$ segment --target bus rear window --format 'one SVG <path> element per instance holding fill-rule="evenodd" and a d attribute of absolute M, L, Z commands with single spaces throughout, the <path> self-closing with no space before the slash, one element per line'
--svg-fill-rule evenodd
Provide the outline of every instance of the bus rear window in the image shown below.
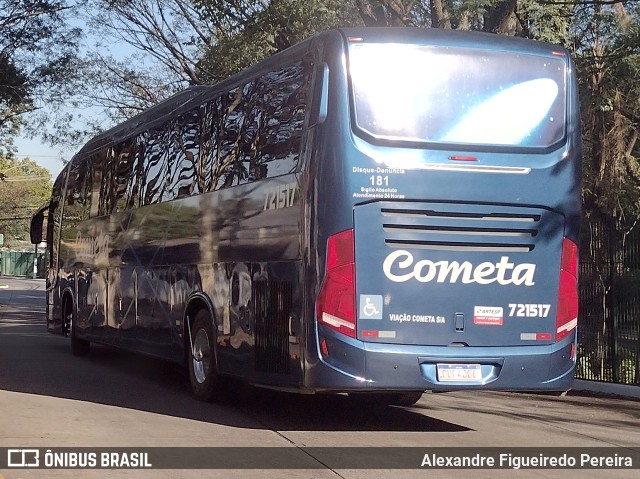
<path fill-rule="evenodd" d="M 350 45 L 349 61 L 356 129 L 377 139 L 429 143 L 464 145 L 491 145 L 513 147 L 544 148 L 559 142 L 565 134 L 566 88 L 565 59 L 517 53 L 419 45 L 359 43 Z"/>

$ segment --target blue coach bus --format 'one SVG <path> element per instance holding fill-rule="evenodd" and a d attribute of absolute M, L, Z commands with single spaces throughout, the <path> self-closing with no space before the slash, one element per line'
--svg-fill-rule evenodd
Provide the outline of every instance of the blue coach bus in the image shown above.
<path fill-rule="evenodd" d="M 373 397 L 401 404 L 416 402 L 424 390 L 484 389 L 499 390 L 565 390 L 572 385 L 576 359 L 577 275 L 581 164 L 578 100 L 575 73 L 568 52 L 558 46 L 516 38 L 441 29 L 335 29 L 315 36 L 213 86 L 193 87 L 90 140 L 73 158 L 54 183 L 51 200 L 33 217 L 32 241 L 41 241 L 45 215 L 49 259 L 47 279 L 47 319 L 49 331 L 70 336 L 73 354 L 87 354 L 92 341 L 186 364 L 194 395 L 207 401 L 221 393 L 229 376 L 256 385 L 308 393 L 323 392 L 369 393 Z"/>

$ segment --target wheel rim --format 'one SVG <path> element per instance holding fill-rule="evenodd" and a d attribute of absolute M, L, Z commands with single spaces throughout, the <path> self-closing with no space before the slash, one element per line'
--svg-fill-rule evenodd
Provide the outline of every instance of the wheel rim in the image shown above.
<path fill-rule="evenodd" d="M 71 311 L 71 309 L 68 305 L 65 307 L 64 316 L 64 320 L 65 324 L 63 326 L 63 333 L 65 336 L 69 336 L 72 334 L 73 328 L 73 315 Z"/>
<path fill-rule="evenodd" d="M 207 378 L 210 366 L 211 354 L 211 349 L 208 336 L 205 330 L 199 329 L 195 335 L 192 354 L 193 371 L 196 381 L 200 384 L 204 383 Z"/>

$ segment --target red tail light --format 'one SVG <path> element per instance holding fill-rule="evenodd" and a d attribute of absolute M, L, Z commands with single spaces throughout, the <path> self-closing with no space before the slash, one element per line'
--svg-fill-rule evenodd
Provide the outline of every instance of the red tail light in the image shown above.
<path fill-rule="evenodd" d="M 567 238 L 563 238 L 558 303 L 556 325 L 556 334 L 555 338 L 556 342 L 560 340 L 569 334 L 576 328 L 578 319 L 578 282 L 577 278 L 578 264 L 578 246 Z"/>
<path fill-rule="evenodd" d="M 317 318 L 319 322 L 335 330 L 352 338 L 356 337 L 355 283 L 354 235 L 352 230 L 347 230 L 330 237 L 327 246 L 326 274 L 320 290 L 317 302 Z"/>

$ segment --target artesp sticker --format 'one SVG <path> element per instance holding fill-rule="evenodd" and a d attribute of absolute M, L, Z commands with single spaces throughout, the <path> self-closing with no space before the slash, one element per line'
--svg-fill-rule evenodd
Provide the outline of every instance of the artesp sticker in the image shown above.
<path fill-rule="evenodd" d="M 474 306 L 474 324 L 478 325 L 503 326 L 503 307 L 478 306 Z"/>

